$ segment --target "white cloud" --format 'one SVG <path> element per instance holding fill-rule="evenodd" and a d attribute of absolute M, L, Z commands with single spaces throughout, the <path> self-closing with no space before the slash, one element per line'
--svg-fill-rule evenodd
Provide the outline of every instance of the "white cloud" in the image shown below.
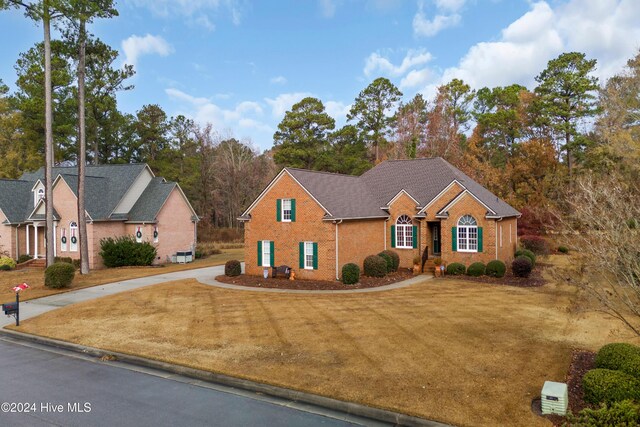
<path fill-rule="evenodd" d="M 343 124 L 346 122 L 346 118 L 351 108 L 352 104 L 346 104 L 342 102 L 338 101 L 328 101 L 324 103 L 327 114 L 328 114 L 336 120 L 337 124 Z"/>
<path fill-rule="evenodd" d="M 336 11 L 336 5 L 334 0 L 319 0 L 319 5 L 322 15 L 327 18 L 330 18 L 334 16 Z"/>
<path fill-rule="evenodd" d="M 547 62 L 563 52 L 577 51 L 585 53 L 587 58 L 598 58 L 596 76 L 605 79 L 620 71 L 628 59 L 636 54 L 640 45 L 640 3 L 636 0 L 570 0 L 554 7 L 545 1 L 531 3 L 530 10 L 503 30 L 499 39 L 492 42 L 482 42 L 472 46 L 456 66 L 445 70 L 440 79 L 434 80 L 421 91 L 427 95 L 433 93 L 435 86 L 449 81 L 453 78 L 460 78 L 475 88 L 501 86 L 517 83 L 532 88 L 536 85 L 534 77 L 546 68 Z"/>
<path fill-rule="evenodd" d="M 276 84 L 283 85 L 287 83 L 287 79 L 283 76 L 277 76 L 270 79 L 270 81 L 271 84 Z"/>
<path fill-rule="evenodd" d="M 410 71 L 405 77 L 403 77 L 400 83 L 400 89 L 403 90 L 410 88 L 420 87 L 426 85 L 432 78 L 433 73 L 429 68 L 425 68 L 423 69 Z"/>
<path fill-rule="evenodd" d="M 310 93 L 306 92 L 297 92 L 295 93 L 286 93 L 278 95 L 276 98 L 265 98 L 265 102 L 272 108 L 272 116 L 275 118 L 279 118 L 284 117 L 286 111 L 290 110 L 293 105 L 298 102 L 307 97 L 314 96 Z"/>
<path fill-rule="evenodd" d="M 464 5 L 465 0 L 435 0 L 436 9 L 440 12 L 432 19 L 427 18 L 424 11 L 424 1 L 418 2 L 418 10 L 413 20 L 413 31 L 416 36 L 423 36 L 430 37 L 434 36 L 444 29 L 456 26 L 461 22 L 461 15 L 457 13 Z"/>
<path fill-rule="evenodd" d="M 243 0 L 127 0 L 128 3 L 138 7 L 144 7 L 148 9 L 156 15 L 167 18 L 173 18 L 177 16 L 181 16 L 191 18 L 198 15 L 197 19 L 191 19 L 190 22 L 199 24 L 212 31 L 213 25 L 211 19 L 211 14 L 218 14 L 221 10 L 227 13 L 235 26 L 241 23 L 243 4 Z"/>
<path fill-rule="evenodd" d="M 124 63 L 131 65 L 137 65 L 137 61 L 140 56 L 150 54 L 157 54 L 161 56 L 166 56 L 173 52 L 173 48 L 160 36 L 155 36 L 148 34 L 142 37 L 135 35 L 133 35 L 122 41 L 122 49 L 125 56 Z"/>
<path fill-rule="evenodd" d="M 432 59 L 432 55 L 428 52 L 424 50 L 409 50 L 405 56 L 400 65 L 395 65 L 387 58 L 376 52 L 369 55 L 365 62 L 364 74 L 367 76 L 371 76 L 375 73 L 381 73 L 393 77 L 397 77 L 401 76 L 414 67 L 425 64 Z"/>

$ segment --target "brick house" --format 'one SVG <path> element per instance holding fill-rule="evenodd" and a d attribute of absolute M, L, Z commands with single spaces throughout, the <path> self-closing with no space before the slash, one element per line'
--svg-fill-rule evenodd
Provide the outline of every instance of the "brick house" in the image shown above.
<path fill-rule="evenodd" d="M 135 236 L 138 241 L 149 241 L 157 247 L 158 253 L 155 263 L 163 263 L 178 251 L 192 250 L 195 244 L 198 218 L 179 185 L 156 176 L 146 164 L 86 166 L 85 195 L 86 215 L 90 268 L 99 268 L 103 266 L 100 255 L 100 239 L 125 235 Z M 44 171 L 41 169 L 33 173 L 26 173 L 16 180 L 0 180 L 0 251 L 16 259 L 24 253 L 37 258 L 45 257 L 46 250 L 45 232 Z M 55 252 L 56 256 L 79 259 L 77 200 L 77 186 L 78 180 L 76 167 L 55 167 L 52 172 L 53 184 Z"/>
<path fill-rule="evenodd" d="M 360 177 L 290 168 L 284 168 L 238 219 L 245 223 L 245 258 L 247 274 L 262 275 L 264 267 L 288 265 L 295 269 L 297 277 L 305 279 L 339 279 L 343 264 L 355 263 L 361 266 L 365 257 L 391 248 L 399 254 L 401 267 L 412 267 L 414 257 L 428 253 L 429 258 L 440 257 L 447 263 L 460 262 L 468 266 L 474 261 L 511 260 L 517 245 L 517 219 L 520 213 L 442 158 L 383 161 Z"/>

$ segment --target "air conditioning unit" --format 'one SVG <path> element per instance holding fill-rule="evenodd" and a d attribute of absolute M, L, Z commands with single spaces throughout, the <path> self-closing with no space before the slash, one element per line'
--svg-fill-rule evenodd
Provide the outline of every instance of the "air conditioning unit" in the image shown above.
<path fill-rule="evenodd" d="M 189 263 L 193 261 L 192 251 L 180 251 L 176 253 L 176 262 L 179 263 Z"/>
<path fill-rule="evenodd" d="M 563 383 L 549 381 L 545 381 L 541 394 L 541 407 L 543 415 L 554 414 L 565 416 L 568 408 L 568 389 L 567 384 Z"/>

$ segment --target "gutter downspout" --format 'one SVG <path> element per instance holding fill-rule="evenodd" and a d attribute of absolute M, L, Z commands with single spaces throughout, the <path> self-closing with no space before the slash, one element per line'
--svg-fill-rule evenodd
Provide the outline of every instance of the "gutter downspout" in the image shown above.
<path fill-rule="evenodd" d="M 384 240 L 384 250 L 387 250 L 387 238 L 386 234 L 387 226 L 387 222 L 388 222 L 390 218 L 386 218 L 383 224 Z"/>
<path fill-rule="evenodd" d="M 503 220 L 502 216 L 500 219 L 496 219 L 495 222 L 495 245 L 496 251 L 495 249 L 496 255 L 495 259 L 499 259 L 498 254 L 498 231 L 499 233 L 498 222 L 499 222 Z"/>
<path fill-rule="evenodd" d="M 335 226 L 336 224 L 335 237 L 335 258 L 336 280 L 339 280 L 339 240 L 338 225 L 342 223 L 344 221 L 341 219 L 338 221 L 334 221 Z"/>

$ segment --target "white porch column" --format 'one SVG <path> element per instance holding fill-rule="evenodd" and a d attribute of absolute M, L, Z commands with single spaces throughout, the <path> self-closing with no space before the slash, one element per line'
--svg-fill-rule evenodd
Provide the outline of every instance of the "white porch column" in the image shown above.
<path fill-rule="evenodd" d="M 28 223 L 26 226 L 26 254 L 29 255 L 30 255 L 30 241 L 29 230 L 30 226 Z"/>
<path fill-rule="evenodd" d="M 54 232 L 54 241 L 51 243 L 53 243 L 54 257 L 58 256 L 57 255 L 57 224 L 54 222 L 53 228 Z"/>
<path fill-rule="evenodd" d="M 35 235 L 35 239 L 34 237 L 35 243 L 34 254 L 34 258 L 38 258 L 38 224 L 36 223 L 34 223 Z"/>

